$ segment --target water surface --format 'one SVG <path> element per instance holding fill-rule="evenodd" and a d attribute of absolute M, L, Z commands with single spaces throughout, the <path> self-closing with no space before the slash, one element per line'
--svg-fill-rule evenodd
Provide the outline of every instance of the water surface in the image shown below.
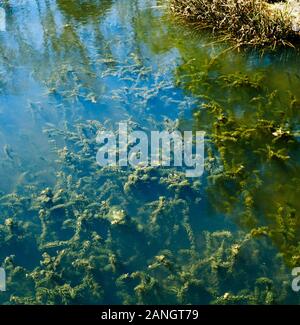
<path fill-rule="evenodd" d="M 0 32 L 0 147 L 0 189 L 1 193 L 0 262 L 8 271 L 8 292 L 0 296 L 1 303 L 93 304 L 110 303 L 205 303 L 299 303 L 299 296 L 291 290 L 291 269 L 300 265 L 299 168 L 299 131 L 300 87 L 299 52 L 294 49 L 261 54 L 256 51 L 228 50 L 230 44 L 220 44 L 207 33 L 198 34 L 169 17 L 164 2 L 141 0 L 113 1 L 87 0 L 79 2 L 67 0 L 8 0 L 0 2 L 6 13 L 6 32 Z M 206 131 L 206 167 L 204 175 L 198 179 L 188 179 L 179 171 L 163 168 L 147 168 L 135 170 L 102 169 L 96 165 L 96 132 L 100 129 L 114 130 L 120 121 L 128 121 L 132 129 L 151 130 L 173 129 Z"/>

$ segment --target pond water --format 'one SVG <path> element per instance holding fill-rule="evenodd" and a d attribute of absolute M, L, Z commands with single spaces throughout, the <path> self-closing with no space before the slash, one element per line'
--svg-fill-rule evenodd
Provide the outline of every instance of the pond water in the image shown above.
<path fill-rule="evenodd" d="M 299 295 L 292 290 L 292 268 L 300 266 L 300 198 L 299 179 L 300 56 L 298 49 L 281 49 L 272 53 L 229 49 L 230 45 L 218 42 L 207 32 L 196 33 L 170 17 L 164 1 L 137 0 L 116 1 L 110 0 L 3 0 L 0 5 L 6 12 L 6 29 L 0 33 L 0 262 L 7 272 L 7 291 L 0 294 L 0 302 L 14 304 L 84 304 L 121 303 L 160 304 L 181 303 L 204 304 L 299 303 Z M 181 171 L 170 168 L 144 168 L 132 169 L 100 168 L 96 163 L 96 134 L 99 129 L 115 130 L 118 123 L 126 121 L 133 130 L 205 130 L 205 172 L 201 178 L 189 179 Z"/>

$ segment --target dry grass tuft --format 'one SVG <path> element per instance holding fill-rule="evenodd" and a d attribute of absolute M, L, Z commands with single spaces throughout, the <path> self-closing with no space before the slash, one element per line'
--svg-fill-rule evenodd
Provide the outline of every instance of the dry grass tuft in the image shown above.
<path fill-rule="evenodd" d="M 275 47 L 278 45 L 284 45 L 293 46 L 292 44 L 300 39 L 300 33 L 292 29 L 293 22 L 292 17 L 288 10 L 280 10 L 276 4 L 269 4 L 278 1 L 273 1 L 255 0 L 169 0 L 171 11 L 182 18 L 199 28 L 211 29 L 219 35 L 225 35 L 239 45 L 270 46 Z"/>

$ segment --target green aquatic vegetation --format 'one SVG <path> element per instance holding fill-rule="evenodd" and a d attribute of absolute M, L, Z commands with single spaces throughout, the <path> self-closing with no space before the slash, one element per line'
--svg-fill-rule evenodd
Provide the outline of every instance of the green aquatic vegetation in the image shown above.
<path fill-rule="evenodd" d="M 244 229 L 253 229 L 254 233 L 263 235 L 271 238 L 285 258 L 285 262 L 289 265 L 296 265 L 298 259 L 299 217 L 297 212 L 299 205 L 297 200 L 299 179 L 298 153 L 299 147 L 298 135 L 299 121 L 299 113 L 293 108 L 298 99 L 296 93 L 289 90 L 276 89 L 271 80 L 265 81 L 266 75 L 255 71 L 248 74 L 222 72 L 218 58 L 212 66 L 207 66 L 195 61 L 191 60 L 179 67 L 177 72 L 181 85 L 189 92 L 195 93 L 199 99 L 199 106 L 194 111 L 195 129 L 205 129 L 210 140 L 206 163 L 209 183 L 207 189 L 213 206 L 219 211 L 225 213 Z M 277 206 L 287 209 L 294 208 L 294 217 L 293 222 L 289 222 L 289 217 L 285 216 L 287 224 L 285 231 L 284 240 L 279 240 L 282 230 L 277 215 Z M 208 76 L 203 84 L 198 82 L 198 74 Z M 293 80 L 290 87 L 299 86 L 299 81 Z"/>
<path fill-rule="evenodd" d="M 12 304 L 69 304 L 84 303 L 99 304 L 104 302 L 125 303 L 188 303 L 278 303 L 276 273 L 282 272 L 280 276 L 285 277 L 285 270 L 274 268 L 269 272 L 275 282 L 274 286 L 257 285 L 255 276 L 248 280 L 248 286 L 244 286 L 243 278 L 249 276 L 249 270 L 260 265 L 259 246 L 270 247 L 261 239 L 257 240 L 255 236 L 243 233 L 236 234 L 229 231 L 203 232 L 202 224 L 194 211 L 199 211 L 201 184 L 196 180 L 187 180 L 180 171 L 169 172 L 163 169 L 150 167 L 133 170 L 118 170 L 114 168 L 99 168 L 94 158 L 97 150 L 95 139 L 99 124 L 92 121 L 63 129 L 47 127 L 47 132 L 57 153 L 57 178 L 53 187 L 25 191 L 1 197 L 2 210 L 0 231 L 2 259 L 8 275 L 8 286 L 14 289 L 12 294 L 1 295 L 1 302 Z M 32 222 L 20 219 L 20 212 L 23 216 L 33 214 Z M 263 278 L 265 271 L 262 263 L 261 271 L 254 272 Z M 9 202 L 21 202 L 12 209 Z M 136 199 L 139 195 L 143 201 L 142 206 Z M 15 250 L 16 245 L 21 245 L 23 250 Z M 22 285 L 18 287 L 17 282 L 22 280 Z M 280 299 L 287 299 L 288 293 Z M 274 259 L 276 254 L 269 252 Z"/>
<path fill-rule="evenodd" d="M 268 145 L 265 151 L 267 155 L 267 159 L 270 160 L 275 159 L 273 160 L 284 161 L 290 159 L 290 155 L 289 157 L 286 153 L 286 149 L 284 148 L 277 151 L 271 150 L 273 149 L 269 146 Z"/>
<path fill-rule="evenodd" d="M 195 303 L 222 303 L 226 304 L 235 303 L 274 303 L 275 299 L 269 298 L 276 296 L 278 290 L 273 287 L 261 288 L 257 288 L 257 281 L 248 278 L 247 281 L 253 281 L 253 292 L 243 289 L 236 293 L 232 293 L 224 292 L 224 283 L 230 279 L 235 278 L 234 283 L 238 283 L 239 276 L 243 276 L 243 271 L 239 269 L 239 259 L 243 256 L 246 258 L 245 252 L 249 243 L 253 249 L 251 238 L 247 236 L 239 242 L 228 246 L 227 242 L 232 240 L 232 234 L 229 232 L 217 232 L 212 234 L 206 233 L 207 247 L 207 251 L 204 252 L 198 251 L 195 257 L 195 253 L 191 253 L 190 260 L 185 259 L 185 264 L 181 264 L 180 261 L 184 256 L 189 256 L 188 252 L 179 251 L 176 258 L 168 251 L 154 258 L 154 262 L 149 265 L 149 270 L 160 278 L 160 284 L 168 284 L 160 289 L 161 293 L 167 293 L 169 288 L 169 295 L 173 295 L 173 301 L 177 301 L 181 303 L 186 303 L 190 302 Z M 151 286 L 153 274 L 147 281 L 141 279 L 141 283 L 131 290 L 140 289 L 141 285 L 145 290 L 145 286 L 153 291 L 146 297 L 139 302 L 146 303 L 147 299 L 154 298 L 150 295 L 156 290 Z M 126 274 L 119 279 L 121 286 L 129 285 L 136 276 L 136 272 L 132 275 Z M 263 300 L 260 295 L 267 297 Z M 253 263 L 248 260 L 249 264 Z"/>
<path fill-rule="evenodd" d="M 101 21 L 111 21 L 103 15 L 113 3 L 109 1 L 96 1 L 90 8 L 87 2 L 69 4 L 59 0 L 62 26 L 54 16 L 55 10 L 51 0 L 46 11 L 42 7 L 39 12 L 44 35 L 42 48 L 37 49 L 17 31 L 15 40 L 22 52 L 10 51 L 1 44 L 5 90 L 0 93 L 19 95 L 21 91 L 8 83 L 21 66 L 31 67 L 30 75 L 40 86 L 24 105 L 30 116 L 26 129 L 37 128 L 40 136 L 40 128 L 44 126 L 44 136 L 31 147 L 31 133 L 16 132 L 22 143 L 0 151 L 1 176 L 14 175 L 6 182 L 11 184 L 7 194 L 0 192 L 0 264 L 6 269 L 8 291 L 0 295 L 0 304 L 166 304 L 260 304 L 299 303 L 299 297 L 290 290 L 290 267 L 299 265 L 299 176 L 299 114 L 299 77 L 289 65 L 278 74 L 270 57 L 263 57 L 264 65 L 254 57 L 223 48 L 217 43 L 206 44 L 212 39 L 197 36 L 169 21 L 170 15 L 161 16 L 157 9 L 137 10 L 129 1 L 119 2 L 111 14 L 118 14 L 117 35 L 112 35 Z M 205 173 L 201 179 L 187 179 L 182 171 L 174 168 L 142 167 L 131 169 L 98 166 L 95 159 L 98 146 L 95 140 L 98 130 L 115 130 L 114 122 L 127 119 L 131 129 L 203 130 L 207 131 Z M 27 151 L 41 157 L 36 164 L 24 161 L 23 145 Z M 42 169 L 54 176 L 45 181 L 42 175 Z M 39 151 L 40 147 L 50 148 L 49 155 Z M 128 28 L 130 37 L 124 39 L 124 31 Z M 3 134 L 2 148 L 8 142 Z M 122 14 L 130 15 L 130 23 Z M 191 111 L 193 120 L 188 119 Z"/>
<path fill-rule="evenodd" d="M 264 78 L 262 74 L 258 74 L 254 76 L 253 80 L 250 79 L 248 75 L 243 75 L 239 73 L 231 75 L 224 75 L 220 77 L 221 84 L 222 83 L 223 83 L 225 87 L 232 87 L 234 88 L 239 87 L 243 88 L 243 87 L 257 90 L 261 89 L 263 82 Z"/>

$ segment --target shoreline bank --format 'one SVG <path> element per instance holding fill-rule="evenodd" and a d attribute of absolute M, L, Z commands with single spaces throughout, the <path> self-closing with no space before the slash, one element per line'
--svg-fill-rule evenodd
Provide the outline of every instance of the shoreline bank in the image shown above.
<path fill-rule="evenodd" d="M 190 23 L 197 29 L 210 29 L 214 34 L 223 36 L 239 45 L 265 46 L 269 46 L 274 48 L 279 45 L 294 47 L 293 46 L 300 41 L 300 1 L 294 0 L 283 2 L 279 2 L 260 0 L 181 0 L 170 0 L 170 9 L 172 13 Z"/>

